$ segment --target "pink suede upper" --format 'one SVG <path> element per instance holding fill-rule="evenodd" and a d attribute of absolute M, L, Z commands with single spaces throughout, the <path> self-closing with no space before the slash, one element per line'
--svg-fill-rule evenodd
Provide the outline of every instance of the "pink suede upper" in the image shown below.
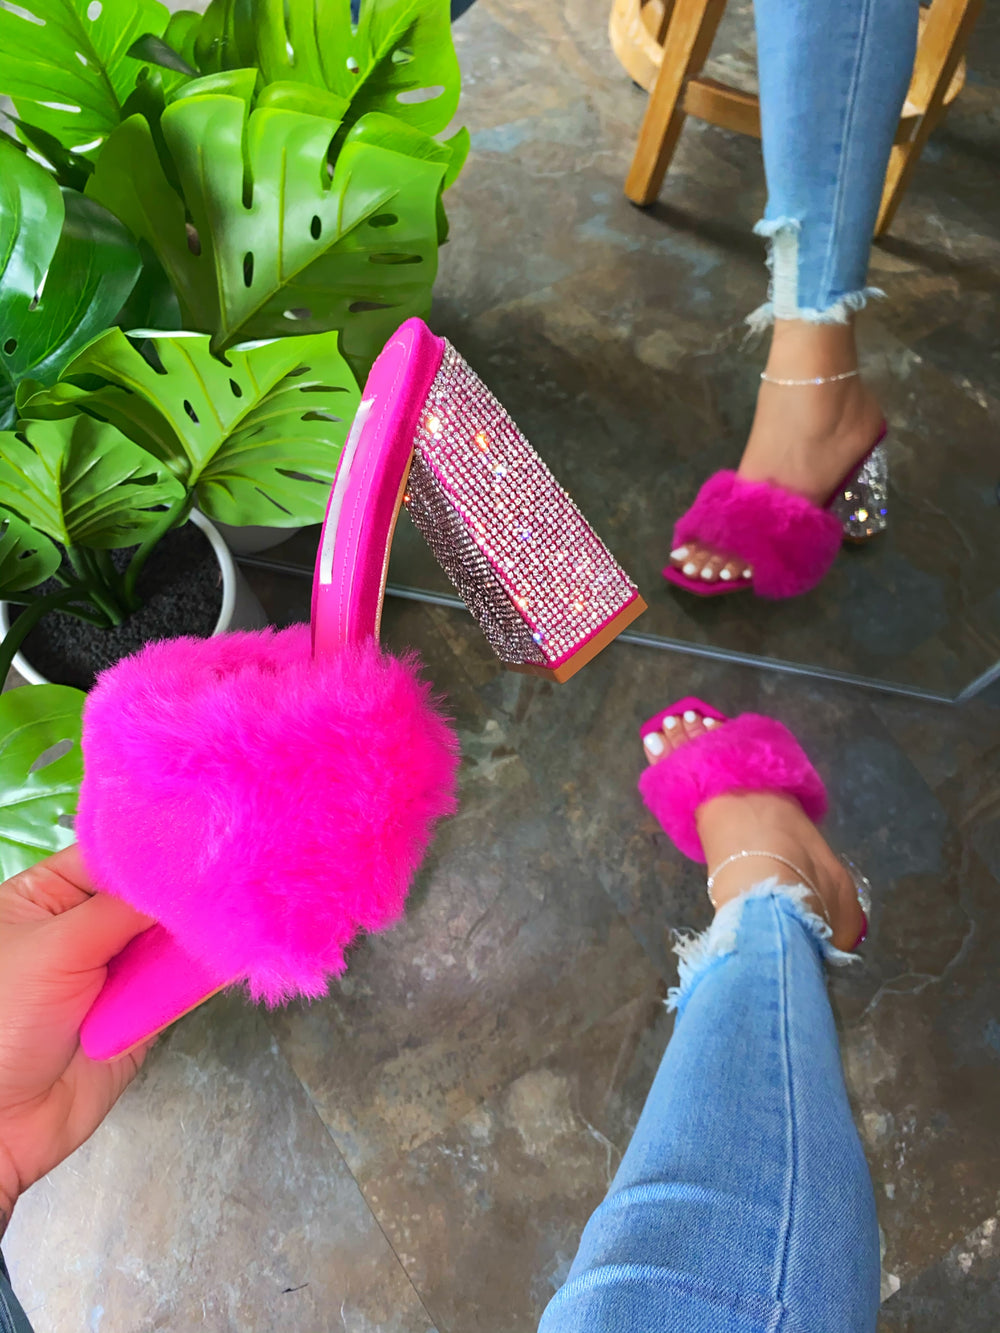
<path fill-rule="evenodd" d="M 199 970 L 221 985 L 245 976 L 253 996 L 274 1003 L 295 994 L 318 995 L 345 966 L 344 950 L 360 930 L 378 930 L 396 921 L 436 820 L 453 810 L 458 744 L 411 660 L 392 658 L 371 641 L 311 659 L 309 626 L 154 643 L 104 673 L 86 702 L 83 739 L 85 774 L 75 826 L 86 864 L 99 885 L 157 919 Z"/>
<path fill-rule="evenodd" d="M 744 714 L 690 741 L 643 771 L 638 786 L 645 802 L 680 851 L 695 861 L 706 861 L 695 819 L 696 809 L 707 800 L 738 790 L 781 792 L 798 800 L 808 817 L 818 823 L 826 813 L 827 801 L 824 785 L 793 734 L 781 723 L 764 715 Z"/>
<path fill-rule="evenodd" d="M 744 560 L 753 567 L 753 591 L 770 599 L 796 596 L 816 586 L 830 569 L 840 548 L 843 535 L 841 522 L 831 513 L 802 496 L 767 482 L 747 482 L 732 471 L 720 471 L 711 476 L 702 486 L 692 506 L 679 518 L 673 533 L 673 548 L 696 542 Z"/>

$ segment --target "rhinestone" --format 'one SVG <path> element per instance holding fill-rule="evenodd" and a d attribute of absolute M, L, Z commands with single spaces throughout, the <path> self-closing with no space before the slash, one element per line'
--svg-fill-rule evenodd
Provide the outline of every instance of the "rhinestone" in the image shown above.
<path fill-rule="evenodd" d="M 409 491 L 411 516 L 502 659 L 519 664 L 559 665 L 629 603 L 637 591 L 504 410 L 453 348 L 448 345 L 417 427 Z M 484 487 L 481 454 L 491 451 L 491 485 Z"/>

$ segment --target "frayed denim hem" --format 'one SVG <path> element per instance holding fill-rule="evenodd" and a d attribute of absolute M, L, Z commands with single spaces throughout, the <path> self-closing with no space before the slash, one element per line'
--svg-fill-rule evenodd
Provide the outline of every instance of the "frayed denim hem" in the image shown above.
<path fill-rule="evenodd" d="M 801 884 L 792 886 L 779 883 L 777 877 L 772 877 L 726 903 L 717 913 L 711 925 L 700 934 L 677 934 L 674 950 L 678 957 L 679 985 L 669 990 L 666 1002 L 667 1011 L 680 1011 L 707 970 L 717 962 L 735 952 L 744 905 L 748 899 L 776 896 L 788 900 L 792 914 L 807 928 L 817 941 L 824 959 L 833 966 L 845 966 L 858 960 L 858 955 L 837 949 L 831 942 L 832 928 L 807 906 L 810 890 Z"/>
<path fill-rule="evenodd" d="M 798 300 L 798 252 L 801 221 L 790 217 L 783 217 L 773 220 L 761 220 L 754 228 L 754 233 L 769 239 L 767 264 L 771 274 L 767 301 L 748 316 L 746 321 L 751 334 L 759 334 L 772 325 L 775 319 L 796 319 L 813 323 L 848 323 L 852 313 L 864 308 L 870 299 L 885 298 L 885 292 L 875 287 L 867 287 L 842 295 L 825 307 L 802 307 Z"/>

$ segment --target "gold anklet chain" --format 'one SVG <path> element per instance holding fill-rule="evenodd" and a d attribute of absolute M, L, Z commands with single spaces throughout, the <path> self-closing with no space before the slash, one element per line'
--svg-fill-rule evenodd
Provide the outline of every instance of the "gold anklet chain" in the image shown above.
<path fill-rule="evenodd" d="M 708 893 L 712 906 L 718 910 L 718 905 L 714 896 L 714 890 L 717 878 L 720 872 L 730 865 L 740 860 L 752 858 L 764 858 L 780 863 L 796 874 L 804 886 L 811 890 L 820 904 L 825 923 L 832 928 L 832 924 L 822 895 L 810 878 L 796 865 L 787 858 L 774 852 L 754 850 L 742 850 L 724 859 L 707 878 Z"/>
<path fill-rule="evenodd" d="M 856 369 L 830 376 L 801 379 L 788 379 L 771 376 L 765 371 L 760 372 L 760 378 L 763 382 L 786 387 L 801 387 L 827 384 L 841 381 L 856 377 L 860 374 L 860 370 Z"/>

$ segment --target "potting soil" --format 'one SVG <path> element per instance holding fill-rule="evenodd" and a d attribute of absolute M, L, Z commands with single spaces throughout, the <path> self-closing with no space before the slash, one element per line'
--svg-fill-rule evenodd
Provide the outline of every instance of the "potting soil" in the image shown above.
<path fill-rule="evenodd" d="M 221 574 L 209 540 L 191 523 L 168 534 L 151 553 L 137 587 L 144 605 L 117 628 L 101 629 L 60 611 L 50 612 L 26 638 L 21 651 L 36 669 L 53 682 L 89 690 L 99 672 L 150 641 L 180 635 L 209 636 L 218 622 L 222 601 Z M 124 571 L 134 548 L 110 552 L 115 567 Z M 55 591 L 60 586 L 51 580 L 42 590 Z"/>

